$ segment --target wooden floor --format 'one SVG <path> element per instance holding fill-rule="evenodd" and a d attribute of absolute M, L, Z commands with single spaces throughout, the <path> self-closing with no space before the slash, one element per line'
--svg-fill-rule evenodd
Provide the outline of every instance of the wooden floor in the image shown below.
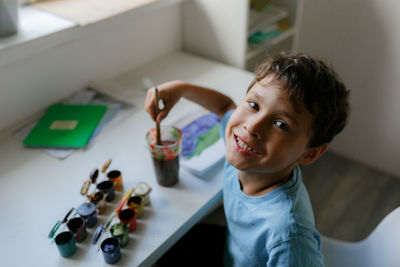
<path fill-rule="evenodd" d="M 328 151 L 318 161 L 311 165 L 302 167 L 303 180 L 309 193 L 313 208 L 316 222 L 316 226 L 321 234 L 341 240 L 350 241 L 358 241 L 367 237 L 382 219 L 393 210 L 400 205 L 400 179 L 383 173 L 370 168 L 362 164 L 352 161 Z M 224 225 L 225 219 L 222 206 L 221 206 L 207 216 L 202 222 Z"/>
<path fill-rule="evenodd" d="M 315 216 L 317 228 L 321 234 L 342 240 L 351 241 L 359 241 L 367 236 L 387 214 L 400 205 L 400 179 L 375 170 L 356 162 L 347 159 L 328 151 L 325 155 L 312 165 L 302 167 L 303 179 L 309 193 Z"/>

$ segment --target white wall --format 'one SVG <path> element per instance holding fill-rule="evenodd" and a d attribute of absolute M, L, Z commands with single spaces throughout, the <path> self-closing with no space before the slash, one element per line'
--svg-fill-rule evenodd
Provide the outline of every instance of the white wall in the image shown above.
<path fill-rule="evenodd" d="M 395 175 L 400 178 L 400 34 L 400 18 L 398 14 L 400 10 L 400 1 L 394 0 L 383 0 L 379 1 L 367 0 L 335 0 L 305 0 L 304 11 L 300 34 L 299 50 L 328 59 L 334 65 L 348 87 L 351 91 L 351 99 L 352 113 L 348 126 L 344 131 L 332 144 L 333 150 L 348 157 Z"/>
<path fill-rule="evenodd" d="M 50 104 L 84 87 L 90 80 L 105 75 L 118 74 L 168 53 L 180 49 L 181 45 L 181 10 L 180 5 L 173 5 L 141 14 L 134 12 L 128 12 L 108 20 L 76 30 L 74 39 L 61 45 L 34 55 L 0 67 L 0 129 L 3 129 L 21 120 L 27 116 L 46 107 Z"/>

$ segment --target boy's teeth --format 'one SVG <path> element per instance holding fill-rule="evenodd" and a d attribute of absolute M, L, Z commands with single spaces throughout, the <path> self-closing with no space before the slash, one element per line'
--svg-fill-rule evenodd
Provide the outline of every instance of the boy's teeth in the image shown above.
<path fill-rule="evenodd" d="M 237 137 L 236 140 L 237 138 L 237 142 L 239 146 L 239 147 L 245 150 L 250 152 L 255 153 L 255 151 L 251 148 L 250 148 L 243 142 Z"/>

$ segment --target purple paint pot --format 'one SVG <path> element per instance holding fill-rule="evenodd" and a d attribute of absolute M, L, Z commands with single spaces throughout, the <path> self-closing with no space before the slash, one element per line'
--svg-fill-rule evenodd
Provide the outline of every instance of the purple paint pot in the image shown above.
<path fill-rule="evenodd" d="M 69 220 L 68 219 L 67 226 L 69 230 L 74 236 L 74 238 L 76 242 L 80 242 L 84 240 L 86 238 L 87 234 L 86 227 L 86 223 L 84 219 L 80 217 L 76 217 Z"/>
<path fill-rule="evenodd" d="M 90 202 L 86 202 L 86 203 L 81 204 L 77 209 L 78 214 L 86 221 L 86 227 L 91 228 L 89 227 L 93 227 L 97 222 L 96 211 L 96 205 Z"/>
<path fill-rule="evenodd" d="M 62 257 L 69 257 L 73 255 L 75 253 L 76 249 L 75 241 L 72 233 L 68 231 L 66 231 L 59 233 L 55 238 L 55 242 L 60 253 Z"/>
<path fill-rule="evenodd" d="M 114 183 L 111 181 L 107 180 L 102 182 L 97 185 L 97 189 L 102 192 L 106 195 L 106 201 L 110 202 L 115 198 Z"/>
<path fill-rule="evenodd" d="M 118 262 L 120 260 L 121 256 L 120 246 L 119 241 L 115 238 L 111 237 L 106 239 L 101 243 L 101 248 L 105 262 L 109 264 L 114 264 Z"/>

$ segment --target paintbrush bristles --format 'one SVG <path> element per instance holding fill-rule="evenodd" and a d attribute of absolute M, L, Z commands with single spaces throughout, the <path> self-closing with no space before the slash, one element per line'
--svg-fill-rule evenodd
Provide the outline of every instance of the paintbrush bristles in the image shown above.
<path fill-rule="evenodd" d="M 157 118 L 159 111 L 158 102 L 159 104 L 158 94 L 158 90 L 156 86 L 155 89 L 155 107 L 156 115 L 155 113 L 156 121 L 156 143 L 157 145 L 161 145 L 161 139 L 160 128 L 160 124 L 157 120 Z"/>

